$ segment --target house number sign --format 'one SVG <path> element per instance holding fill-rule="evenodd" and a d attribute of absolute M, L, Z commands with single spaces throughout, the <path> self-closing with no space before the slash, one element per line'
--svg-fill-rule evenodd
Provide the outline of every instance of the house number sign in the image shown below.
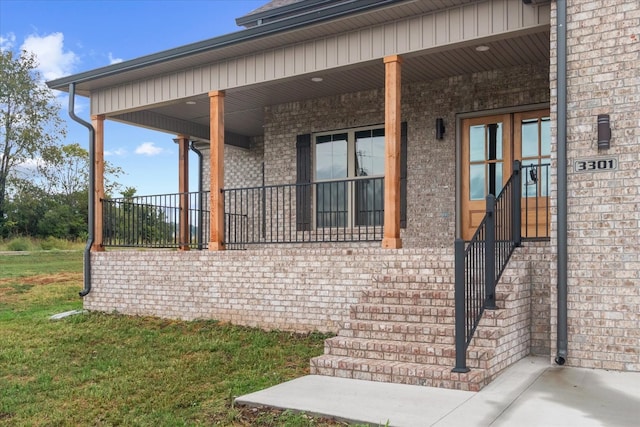
<path fill-rule="evenodd" d="M 618 168 L 618 159 L 614 157 L 600 157 L 596 158 L 582 159 L 575 160 L 574 165 L 574 171 L 579 173 L 586 172 L 603 172 L 615 170 Z"/>

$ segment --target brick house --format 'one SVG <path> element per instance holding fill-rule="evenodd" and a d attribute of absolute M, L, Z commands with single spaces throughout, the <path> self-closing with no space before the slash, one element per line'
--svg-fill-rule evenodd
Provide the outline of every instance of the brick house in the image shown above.
<path fill-rule="evenodd" d="M 92 124 L 76 119 L 91 129 L 94 191 L 83 295 L 85 309 L 188 319 L 210 318 L 246 325 L 302 332 L 316 330 L 338 334 L 326 341 L 325 354 L 310 361 L 312 373 L 385 381 L 478 390 L 514 362 L 529 354 L 546 355 L 553 364 L 632 371 L 640 371 L 640 133 L 639 92 L 640 12 L 637 0 L 601 1 L 471 0 L 274 0 L 236 21 L 242 31 L 48 82 L 52 88 L 90 97 Z M 180 153 L 180 195 L 104 200 L 102 176 L 105 118 L 174 134 Z M 200 187 L 188 192 L 189 149 L 199 153 Z M 170 231 L 145 234 L 143 212 Z M 125 250 L 136 245 L 149 250 Z"/>

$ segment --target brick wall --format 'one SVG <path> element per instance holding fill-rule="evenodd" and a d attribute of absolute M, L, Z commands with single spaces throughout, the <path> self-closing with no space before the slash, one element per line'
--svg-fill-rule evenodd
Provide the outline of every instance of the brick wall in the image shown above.
<path fill-rule="evenodd" d="M 529 291 L 530 289 L 531 295 L 530 350 L 531 354 L 543 356 L 551 354 L 551 318 L 550 307 L 551 301 L 550 274 L 550 263 L 554 260 L 553 251 L 549 242 L 527 242 L 524 254 L 524 258 L 527 262 Z"/>
<path fill-rule="evenodd" d="M 568 0 L 567 5 L 567 91 L 568 229 L 568 365 L 634 371 L 640 371 L 640 110 L 640 78 L 637 70 L 640 59 L 640 9 L 636 0 L 600 1 L 590 0 Z M 600 156 L 615 156 L 620 163 L 615 172 L 577 173 L 573 167 L 575 159 L 596 158 Z M 610 114 L 612 130 L 611 148 L 602 152 L 597 149 L 597 114 Z M 551 85 L 553 95 L 557 89 L 556 5 L 552 2 Z M 556 351 L 557 298 L 554 291 L 551 296 L 552 354 Z M 553 212 L 552 248 L 557 244 L 555 189 L 552 193 Z M 557 276 L 555 260 L 550 265 L 554 289 Z M 552 119 L 555 125 L 557 106 L 555 95 L 552 99 Z M 552 131 L 554 142 L 558 131 L 554 124 Z M 553 162 L 558 158 L 554 143 Z M 554 175 L 552 179 L 553 189 L 558 178 Z"/>
<path fill-rule="evenodd" d="M 109 312 L 115 311 L 131 315 L 148 315 L 184 319 L 214 319 L 250 326 L 291 331 L 337 331 L 339 324 L 348 318 L 350 305 L 355 303 L 361 291 L 372 285 L 374 278 L 384 273 L 388 269 L 402 266 L 411 258 L 424 267 L 419 261 L 434 251 L 430 249 L 406 249 L 391 251 L 378 248 L 307 248 L 267 248 L 256 251 L 230 251 L 220 252 L 198 251 L 179 252 L 169 251 L 113 251 L 92 253 L 92 279 L 95 284 L 90 294 L 83 299 L 85 309 Z"/>
<path fill-rule="evenodd" d="M 129 315 L 154 316 L 189 320 L 198 319 L 211 319 L 254 327 L 300 332 L 318 331 L 336 333 L 349 317 L 352 306 L 358 303 L 364 290 L 372 288 L 414 286 L 413 282 L 425 281 L 453 291 L 453 248 L 431 248 L 388 250 L 377 247 L 341 248 L 307 246 L 303 247 L 263 248 L 259 250 L 218 252 L 200 251 L 177 252 L 171 251 L 113 251 L 92 253 L 92 290 L 84 299 L 84 309 L 117 312 Z M 512 264 L 497 287 L 499 307 L 508 309 L 499 316 L 483 319 L 484 324 L 498 322 L 501 327 L 500 340 L 491 370 L 494 374 L 528 354 L 533 344 L 535 333 L 530 327 L 532 314 L 542 311 L 531 292 L 536 280 L 535 263 L 543 259 L 546 244 L 527 244 L 516 253 Z"/>

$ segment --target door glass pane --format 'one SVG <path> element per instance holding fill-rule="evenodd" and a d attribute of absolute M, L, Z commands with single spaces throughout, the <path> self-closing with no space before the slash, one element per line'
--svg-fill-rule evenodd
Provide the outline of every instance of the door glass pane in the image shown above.
<path fill-rule="evenodd" d="M 541 119 L 541 156 L 550 156 L 551 148 L 551 141 L 550 120 L 549 116 Z"/>
<path fill-rule="evenodd" d="M 539 191 L 542 197 L 549 197 L 549 173 L 550 165 L 542 165 L 539 172 L 540 180 Z"/>
<path fill-rule="evenodd" d="M 378 129 L 376 130 L 359 131 L 355 133 L 356 143 L 356 156 L 355 160 L 356 164 L 355 168 L 356 172 L 356 176 L 367 176 L 384 175 L 385 146 L 384 133 L 384 129 Z"/>
<path fill-rule="evenodd" d="M 523 120 L 521 124 L 522 136 L 521 147 L 521 154 L 522 158 L 532 157 L 536 157 L 539 155 L 538 146 L 538 119 L 531 119 L 527 120 Z"/>
<path fill-rule="evenodd" d="M 485 129 L 484 125 L 479 125 L 470 127 L 469 160 L 473 162 L 474 161 L 480 161 L 485 160 Z"/>
<path fill-rule="evenodd" d="M 485 163 L 481 164 L 470 165 L 470 175 L 469 190 L 470 200 L 480 200 L 484 199 L 485 195 Z"/>
<path fill-rule="evenodd" d="M 347 134 L 337 134 L 335 135 L 327 135 L 317 137 L 315 146 L 316 174 L 316 179 L 319 180 L 343 178 L 347 177 Z"/>

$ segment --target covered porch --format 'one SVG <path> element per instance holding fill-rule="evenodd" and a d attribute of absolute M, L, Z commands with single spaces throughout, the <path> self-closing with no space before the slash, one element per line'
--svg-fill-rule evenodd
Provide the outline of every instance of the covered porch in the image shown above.
<path fill-rule="evenodd" d="M 257 27 L 242 31 L 252 40 L 260 40 L 260 50 L 250 43 L 221 40 L 204 50 L 205 43 L 178 49 L 165 60 L 143 57 L 135 70 L 77 83 L 79 94 L 91 94 L 93 121 L 96 132 L 96 166 L 103 162 L 104 120 L 114 120 L 173 133 L 180 148 L 179 194 L 170 209 L 176 209 L 171 247 L 219 250 L 233 244 L 357 241 L 376 241 L 388 248 L 450 245 L 454 238 L 463 234 L 464 203 L 462 114 L 544 107 L 548 105 L 549 5 L 531 6 L 518 1 L 493 1 L 436 8 L 423 2 L 404 2 L 367 11 L 368 24 L 363 26 L 361 15 L 346 16 L 330 27 L 318 25 L 283 29 L 276 35 L 263 36 Z M 336 130 L 345 134 L 353 128 L 384 132 L 383 167 L 373 176 L 359 176 L 351 159 L 343 176 L 319 177 L 319 139 Z M 99 218 L 104 213 L 120 213 L 105 206 L 100 167 L 96 167 L 95 251 L 117 244 L 108 228 L 114 219 Z M 196 195 L 188 196 L 188 153 L 191 146 L 202 152 L 202 178 Z M 384 20 L 391 9 L 397 18 L 391 25 Z M 403 155 L 402 124 L 407 132 Z"/>

